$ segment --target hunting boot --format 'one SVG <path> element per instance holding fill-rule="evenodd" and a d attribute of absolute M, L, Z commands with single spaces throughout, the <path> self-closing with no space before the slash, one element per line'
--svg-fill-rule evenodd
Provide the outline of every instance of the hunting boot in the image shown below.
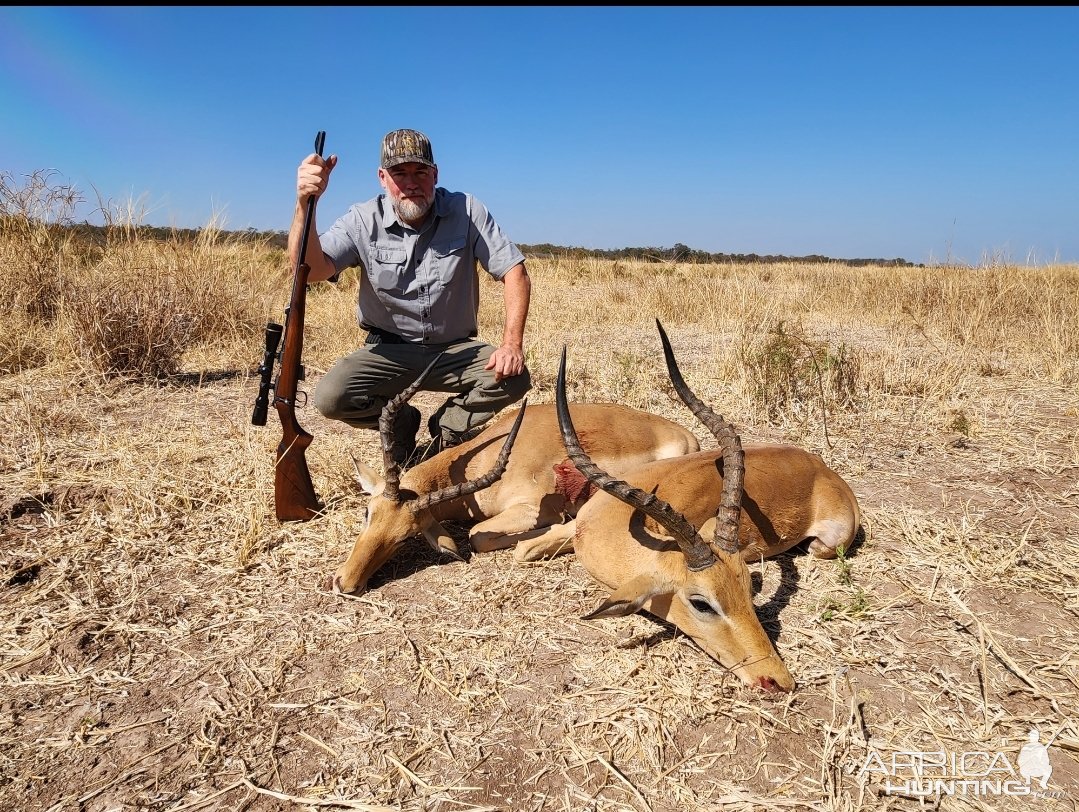
<path fill-rule="evenodd" d="M 406 403 L 396 415 L 393 426 L 394 445 L 393 458 L 399 464 L 404 466 L 416 451 L 416 437 L 420 427 L 421 419 L 420 410 Z"/>
<path fill-rule="evenodd" d="M 447 449 L 455 447 L 477 435 L 482 431 L 482 427 L 477 427 L 471 431 L 461 435 L 441 427 L 438 422 L 441 413 L 437 412 L 428 420 L 428 430 L 432 439 L 420 456 L 420 461 L 428 459 Z"/>

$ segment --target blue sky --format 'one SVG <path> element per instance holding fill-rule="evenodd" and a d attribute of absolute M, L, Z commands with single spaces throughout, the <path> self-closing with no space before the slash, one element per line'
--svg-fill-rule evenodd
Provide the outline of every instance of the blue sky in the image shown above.
<path fill-rule="evenodd" d="M 287 229 L 294 209 L 295 171 L 320 129 L 340 161 L 317 211 L 320 230 L 355 202 L 375 196 L 379 140 L 390 128 L 415 127 L 432 137 L 442 186 L 479 196 L 514 241 L 600 248 L 685 245 L 712 252 L 907 259 L 916 262 L 1004 260 L 1033 265 L 1079 261 L 1079 8 L 779 7 L 539 7 L 425 7 L 143 8 L 73 7 L 0 8 L 0 169 L 18 176 L 48 168 L 88 199 L 79 216 L 92 220 L 99 199 L 145 209 L 144 224 L 198 228 L 216 216 L 228 229 Z"/>

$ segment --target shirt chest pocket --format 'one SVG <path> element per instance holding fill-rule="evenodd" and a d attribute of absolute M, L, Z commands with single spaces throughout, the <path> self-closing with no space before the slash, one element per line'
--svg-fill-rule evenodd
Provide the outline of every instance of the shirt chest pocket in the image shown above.
<path fill-rule="evenodd" d="M 377 288 L 388 291 L 401 290 L 404 283 L 403 273 L 408 254 L 404 248 L 387 246 L 375 246 L 372 252 L 372 281 Z"/>
<path fill-rule="evenodd" d="M 462 250 L 465 246 L 466 238 L 463 236 L 444 241 L 436 245 L 432 245 L 431 249 L 436 259 L 440 260 L 455 255 L 459 256 L 463 253 Z"/>
<path fill-rule="evenodd" d="M 431 245 L 431 252 L 436 276 L 444 282 L 448 282 L 453 276 L 455 272 L 461 268 L 468 256 L 468 252 L 466 248 L 466 237 L 462 235 Z"/>

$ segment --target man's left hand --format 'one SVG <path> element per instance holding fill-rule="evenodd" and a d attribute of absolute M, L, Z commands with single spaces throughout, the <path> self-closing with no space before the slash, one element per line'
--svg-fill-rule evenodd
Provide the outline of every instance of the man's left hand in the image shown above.
<path fill-rule="evenodd" d="M 494 370 L 496 382 L 519 374 L 524 370 L 524 355 L 522 349 L 511 345 L 503 344 L 493 352 L 484 369 L 489 370 Z"/>

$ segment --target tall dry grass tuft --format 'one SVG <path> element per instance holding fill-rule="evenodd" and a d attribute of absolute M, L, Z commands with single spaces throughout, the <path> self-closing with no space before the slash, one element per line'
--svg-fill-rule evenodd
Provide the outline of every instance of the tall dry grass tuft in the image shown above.
<path fill-rule="evenodd" d="M 64 271 L 79 266 L 70 227 L 75 208 L 83 199 L 72 186 L 54 182 L 54 173 L 42 170 L 20 179 L 8 172 L 0 172 L 0 313 L 4 326 L 0 331 L 0 371 L 15 371 L 47 363 L 51 356 L 50 346 L 56 333 L 55 321 L 60 310 L 63 293 Z"/>
<path fill-rule="evenodd" d="M 107 276 L 98 279 L 80 280 L 72 286 L 68 309 L 77 354 L 96 370 L 107 375 L 119 375 L 146 378 L 163 378 L 178 372 L 184 350 L 189 346 L 196 329 L 196 313 L 175 279 L 158 277 L 149 284 L 131 285 L 124 276 Z"/>
<path fill-rule="evenodd" d="M 230 237 L 210 223 L 191 244 L 174 236 L 161 242 L 129 237 L 125 228 L 99 262 L 86 269 L 84 277 L 73 282 L 68 306 L 78 353 L 100 371 L 154 377 L 171 375 L 181 368 L 186 351 L 211 346 L 226 348 L 225 356 L 241 347 L 256 346 L 272 302 L 278 295 L 286 277 L 283 252 L 267 245 Z"/>
<path fill-rule="evenodd" d="M 5 213 L 0 238 L 0 284 L 10 319 L 19 329 L 13 334 L 0 332 L 0 369 L 16 370 L 57 361 L 76 362 L 97 373 L 149 379 L 172 375 L 183 368 L 186 353 L 196 352 L 200 360 L 226 364 L 249 348 L 254 360 L 265 322 L 289 275 L 284 252 L 265 241 L 227 234 L 212 220 L 192 242 L 173 232 L 164 239 L 146 237 L 140 228 L 145 211 L 135 201 L 124 205 L 101 203 L 105 227 L 93 240 L 70 229 L 73 208 L 81 199 L 71 187 L 51 185 L 49 174 L 37 173 L 20 187 L 9 175 L 0 178 Z"/>
<path fill-rule="evenodd" d="M 75 208 L 84 199 L 73 186 L 53 182 L 54 172 L 42 170 L 30 174 L 22 183 L 10 172 L 0 172 L 0 260 L 9 271 L 0 278 L 0 302 L 5 302 L 8 312 L 25 313 L 30 319 L 48 322 L 56 316 L 61 294 L 61 270 L 71 258 L 73 235 L 70 228 Z"/>
<path fill-rule="evenodd" d="M 858 407 L 862 396 L 860 376 L 861 355 L 842 342 L 837 345 L 807 337 L 799 325 L 789 325 L 780 320 L 753 334 L 743 333 L 740 351 L 740 359 L 749 383 L 749 394 L 755 405 L 766 410 L 769 420 L 776 421 L 781 414 L 799 412 L 806 416 L 815 408 L 825 413 Z"/>

